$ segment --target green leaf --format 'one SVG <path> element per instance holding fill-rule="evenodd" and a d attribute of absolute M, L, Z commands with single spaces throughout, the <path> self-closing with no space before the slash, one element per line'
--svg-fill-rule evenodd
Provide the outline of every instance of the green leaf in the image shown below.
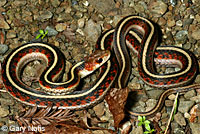
<path fill-rule="evenodd" d="M 141 122 L 143 121 L 141 116 L 138 116 L 138 121 L 142 121 Z"/>
<path fill-rule="evenodd" d="M 146 117 L 145 116 L 142 117 L 143 119 L 144 122 L 146 119 Z"/>
<path fill-rule="evenodd" d="M 45 33 L 46 36 L 48 34 L 48 30 L 46 30 Z"/>
<path fill-rule="evenodd" d="M 43 34 L 44 34 L 44 31 L 43 30 L 39 30 L 40 33 Z"/>
<path fill-rule="evenodd" d="M 36 39 L 39 39 L 41 35 L 42 34 L 38 34 L 36 37 Z"/>
<path fill-rule="evenodd" d="M 139 122 L 138 125 L 138 126 L 142 126 L 143 122 Z"/>
<path fill-rule="evenodd" d="M 146 134 L 151 133 L 149 131 L 145 131 L 144 134 Z"/>
<path fill-rule="evenodd" d="M 151 129 L 151 132 L 154 132 L 155 130 L 156 129 Z"/>
<path fill-rule="evenodd" d="M 149 131 L 151 131 L 150 125 L 149 124 L 145 124 L 145 128 Z"/>
<path fill-rule="evenodd" d="M 145 120 L 144 123 L 145 124 L 150 124 L 150 121 L 149 120 Z"/>

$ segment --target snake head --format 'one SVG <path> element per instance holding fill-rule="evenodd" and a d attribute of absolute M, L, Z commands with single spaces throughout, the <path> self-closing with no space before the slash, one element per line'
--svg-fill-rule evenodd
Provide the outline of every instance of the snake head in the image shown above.
<path fill-rule="evenodd" d="M 82 78 L 90 74 L 100 67 L 105 63 L 107 62 L 110 57 L 111 54 L 109 50 L 97 50 L 89 56 L 84 58 L 85 62 L 84 63 L 84 69 L 80 72 L 81 74 L 80 73 L 81 78 Z"/>

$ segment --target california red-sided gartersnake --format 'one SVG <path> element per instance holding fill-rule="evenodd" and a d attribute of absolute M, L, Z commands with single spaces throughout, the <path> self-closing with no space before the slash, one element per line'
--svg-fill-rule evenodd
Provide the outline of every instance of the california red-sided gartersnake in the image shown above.
<path fill-rule="evenodd" d="M 151 86 L 163 88 L 172 88 L 170 89 L 165 91 L 161 96 L 156 107 L 152 111 L 144 113 L 128 112 L 134 116 L 141 115 L 148 116 L 153 114 L 158 111 L 166 95 L 173 92 L 179 92 L 199 88 L 199 85 L 195 85 L 190 88 L 173 88 L 174 87 L 186 85 L 194 79 L 198 72 L 198 65 L 197 61 L 192 53 L 177 47 L 167 46 L 157 47 L 158 39 L 158 29 L 148 20 L 138 16 L 127 16 L 120 21 L 114 30 L 107 31 L 101 35 L 97 42 L 96 49 L 100 51 L 95 53 L 93 56 L 97 53 L 97 57 L 95 58 L 90 57 L 91 61 L 77 63 L 71 70 L 71 79 L 66 82 L 58 83 L 54 81 L 59 78 L 59 74 L 62 74 L 65 66 L 65 62 L 63 54 L 54 46 L 42 43 L 31 43 L 20 46 L 11 52 L 4 61 L 2 69 L 3 81 L 8 93 L 21 102 L 31 105 L 36 105 L 39 107 L 45 107 L 49 104 L 52 104 L 56 107 L 70 109 L 80 109 L 92 106 L 104 98 L 107 92 L 116 81 L 118 88 L 124 88 L 127 84 L 131 71 L 131 62 L 127 46 L 136 53 L 138 54 L 138 68 L 140 76 L 144 82 Z M 38 59 L 46 62 L 47 66 L 39 81 L 42 87 L 46 92 L 39 91 L 31 88 L 26 85 L 21 81 L 20 76 L 22 70 L 25 64 L 30 61 L 34 59 Z M 78 85 L 80 78 L 85 76 L 79 76 L 80 73 L 91 71 L 94 65 L 98 64 L 97 67 L 101 66 L 100 73 L 95 83 L 90 87 L 83 90 L 70 92 Z M 157 73 L 155 67 L 155 63 L 162 65 L 167 65 L 169 61 L 171 65 L 176 64 L 182 69 L 174 73 L 162 74 Z M 84 66 L 86 71 L 80 71 Z M 54 94 L 45 93 L 47 92 L 50 92 Z M 69 93 L 65 93 L 66 90 Z M 99 50 L 100 48 L 103 52 Z"/>

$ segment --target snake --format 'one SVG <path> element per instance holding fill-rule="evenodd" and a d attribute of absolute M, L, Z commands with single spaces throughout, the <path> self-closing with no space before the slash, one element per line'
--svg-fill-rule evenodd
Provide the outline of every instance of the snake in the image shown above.
<path fill-rule="evenodd" d="M 129 50 L 131 50 L 138 55 L 138 69 L 141 79 L 148 85 L 155 87 L 168 89 L 163 93 L 154 109 L 148 112 L 140 113 L 129 111 L 132 116 L 144 115 L 145 116 L 153 115 L 159 110 L 163 103 L 164 99 L 169 93 L 178 92 L 199 88 L 198 84 L 189 88 L 176 88 L 174 87 L 187 85 L 193 81 L 198 73 L 198 64 L 194 55 L 190 52 L 178 47 L 170 46 L 157 46 L 158 42 L 158 31 L 152 22 L 145 18 L 138 16 L 131 15 L 125 17 L 121 20 L 120 20 L 115 29 L 104 32 L 97 41 L 96 46 L 96 52 L 87 58 L 88 60 L 77 63 L 70 71 L 70 79 L 65 82 L 57 82 L 63 74 L 65 66 L 65 58 L 61 51 L 56 47 L 52 45 L 44 43 L 28 43 L 20 46 L 13 50 L 5 59 L 2 66 L 2 77 L 5 88 L 9 94 L 19 101 L 28 105 L 42 107 L 46 107 L 50 104 L 61 109 L 77 110 L 92 107 L 103 99 L 111 87 L 115 86 L 121 89 L 125 88 L 128 82 L 131 72 L 131 62 Z M 41 74 L 39 82 L 40 85 L 44 91 L 37 90 L 30 87 L 23 83 L 20 77 L 24 67 L 28 62 L 37 59 L 45 62 L 47 66 L 43 73 Z M 93 72 L 96 68 L 100 68 L 100 71 L 96 80 L 93 84 L 83 90 L 75 90 L 78 86 L 80 79 L 85 77 Z M 182 69 L 176 72 L 167 74 L 159 74 L 155 68 L 155 64 L 166 65 L 169 64 L 178 66 Z"/>

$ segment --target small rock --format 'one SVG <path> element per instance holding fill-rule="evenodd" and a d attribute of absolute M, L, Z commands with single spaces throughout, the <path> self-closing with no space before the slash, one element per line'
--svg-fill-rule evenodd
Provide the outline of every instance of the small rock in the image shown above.
<path fill-rule="evenodd" d="M 8 38 L 6 39 L 11 39 L 16 37 L 16 32 L 13 30 L 9 30 L 6 36 Z"/>
<path fill-rule="evenodd" d="M 200 95 L 196 95 L 198 96 L 195 96 L 189 99 L 192 101 L 196 101 L 194 102 L 199 103 L 200 101 Z"/>
<path fill-rule="evenodd" d="M 65 23 L 58 23 L 55 27 L 58 32 L 62 32 L 63 31 L 67 28 L 67 24 Z"/>
<path fill-rule="evenodd" d="M 186 92 L 184 95 L 185 98 L 188 99 L 189 99 L 195 96 L 196 94 L 197 93 L 193 90 Z"/>
<path fill-rule="evenodd" d="M 175 134 L 185 134 L 184 130 L 181 128 L 175 128 L 173 132 Z"/>
<path fill-rule="evenodd" d="M 197 75 L 196 80 L 195 78 L 195 83 L 200 83 L 200 75 Z"/>
<path fill-rule="evenodd" d="M 55 29 L 49 26 L 48 25 L 45 29 L 46 32 L 48 29 L 48 33 L 47 36 L 56 36 L 58 33 Z"/>
<path fill-rule="evenodd" d="M 180 26 L 180 28 L 183 24 L 182 20 L 178 20 L 177 22 L 176 20 L 176 26 Z"/>
<path fill-rule="evenodd" d="M 150 13 L 151 11 L 154 15 L 154 17 L 159 17 L 164 14 L 167 10 L 167 6 L 164 2 L 160 1 L 154 1 L 156 2 L 152 2 L 149 7 Z"/>
<path fill-rule="evenodd" d="M 0 44 L 0 54 L 4 54 L 8 49 L 8 46 L 4 44 Z"/>
<path fill-rule="evenodd" d="M 0 3 L 0 7 L 4 6 L 6 4 L 7 0 L 1 0 Z"/>
<path fill-rule="evenodd" d="M 162 17 L 160 17 L 158 23 L 160 26 L 164 26 L 165 25 L 167 21 Z"/>
<path fill-rule="evenodd" d="M 85 32 L 86 37 L 89 41 L 96 42 L 96 41 L 100 35 L 101 33 L 101 26 L 93 21 L 91 18 L 86 24 L 84 30 L 84 34 Z"/>
<path fill-rule="evenodd" d="M 142 126 L 138 126 L 137 128 L 133 128 L 131 132 L 129 133 L 132 134 L 144 134 Z"/>
<path fill-rule="evenodd" d="M 115 2 L 114 1 L 106 0 L 88 0 L 90 4 L 94 6 L 96 10 L 97 10 L 101 13 L 106 14 L 110 12 L 115 6 Z"/>
<path fill-rule="evenodd" d="M 14 105 L 14 103 L 13 99 L 0 98 L 1 105 L 10 105 L 10 106 Z"/>
<path fill-rule="evenodd" d="M 147 93 L 148 94 L 150 98 L 154 99 L 158 99 L 161 94 L 162 94 L 163 90 L 151 90 L 147 91 Z"/>
<path fill-rule="evenodd" d="M 4 108 L 0 106 L 0 117 L 5 117 L 9 114 L 9 110 Z"/>
<path fill-rule="evenodd" d="M 34 15 L 34 18 L 35 20 L 44 21 L 49 19 L 52 18 L 53 15 L 50 11 L 46 10 L 45 11 L 41 11 L 39 16 L 38 14 Z"/>
<path fill-rule="evenodd" d="M 172 94 L 168 96 L 169 100 L 175 100 L 176 96 L 177 95 Z"/>
<path fill-rule="evenodd" d="M 200 130 L 200 123 L 189 123 L 190 125 L 191 130 L 192 128 L 192 134 L 199 134 Z"/>
<path fill-rule="evenodd" d="M 174 118 L 177 123 L 181 126 L 185 126 L 186 124 L 185 118 L 183 116 L 179 111 L 177 114 L 175 114 Z"/>
<path fill-rule="evenodd" d="M 194 105 L 194 101 L 186 101 L 180 100 L 179 106 L 178 107 L 178 111 L 182 113 L 188 112 L 190 108 Z"/>
<path fill-rule="evenodd" d="M 85 20 L 86 19 L 82 18 L 78 20 L 78 26 L 79 28 L 83 28 L 85 24 Z"/>
<path fill-rule="evenodd" d="M 51 4 L 54 5 L 52 6 L 56 8 L 57 7 L 60 5 L 60 1 L 58 0 L 51 0 Z"/>
<path fill-rule="evenodd" d="M 104 102 L 103 102 L 99 104 L 94 107 L 93 108 L 93 109 L 98 117 L 99 117 L 103 116 L 105 112 L 104 107 L 105 107 Z"/>
<path fill-rule="evenodd" d="M 5 21 L 3 17 L 0 17 L 0 28 L 5 29 L 10 29 L 10 27 L 6 21 Z"/>
<path fill-rule="evenodd" d="M 165 100 L 165 106 L 169 107 L 173 106 L 174 102 L 171 100 Z"/>
<path fill-rule="evenodd" d="M 26 0 L 15 0 L 13 3 L 13 7 L 18 6 L 22 6 L 26 5 Z"/>
<path fill-rule="evenodd" d="M 197 40 L 200 40 L 200 29 L 196 30 L 193 32 L 192 33 L 192 37 Z"/>
<path fill-rule="evenodd" d="M 176 26 L 174 25 L 176 24 L 174 19 L 170 18 L 172 19 L 168 19 L 167 21 L 167 25 L 170 27 Z"/>
<path fill-rule="evenodd" d="M 184 30 L 180 30 L 182 31 L 177 32 L 175 36 L 177 42 L 181 44 L 184 44 L 185 43 L 187 39 L 188 31 Z"/>

